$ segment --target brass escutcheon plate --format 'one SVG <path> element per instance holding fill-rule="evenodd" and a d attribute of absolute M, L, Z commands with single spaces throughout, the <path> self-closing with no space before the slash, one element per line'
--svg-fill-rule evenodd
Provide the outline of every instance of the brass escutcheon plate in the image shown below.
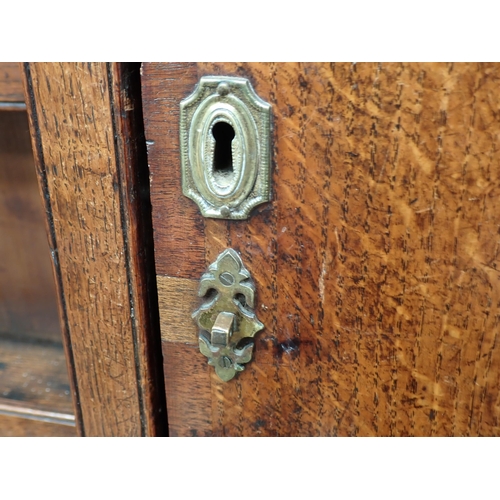
<path fill-rule="evenodd" d="M 271 125 L 271 106 L 258 97 L 248 80 L 244 78 L 213 76 L 204 76 L 200 80 L 193 93 L 180 103 L 180 134 L 182 181 L 183 194 L 196 203 L 204 217 L 230 219 L 246 219 L 254 207 L 271 199 L 271 172 L 270 147 Z"/>

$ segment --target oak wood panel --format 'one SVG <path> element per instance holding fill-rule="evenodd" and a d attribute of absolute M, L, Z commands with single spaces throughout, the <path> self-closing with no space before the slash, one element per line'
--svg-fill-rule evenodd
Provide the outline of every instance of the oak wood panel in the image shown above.
<path fill-rule="evenodd" d="M 257 284 L 257 313 L 267 328 L 257 336 L 256 357 L 235 380 L 223 384 L 211 373 L 212 427 L 214 435 L 395 435 L 399 436 L 500 435 L 500 349 L 497 343 L 500 289 L 498 262 L 500 217 L 499 140 L 499 64 L 224 64 L 198 63 L 198 75 L 221 74 L 249 77 L 258 95 L 272 104 L 274 117 L 273 202 L 256 210 L 248 221 L 204 220 L 204 231 L 186 232 L 184 244 L 199 271 L 198 260 L 206 252 L 206 266 L 228 245 L 238 250 Z M 153 102 L 185 98 L 184 87 L 165 84 L 171 77 L 168 65 L 151 64 L 143 68 L 144 97 L 156 114 L 162 111 Z M 150 157 L 154 222 L 173 209 L 155 189 L 166 189 L 161 176 L 174 176 L 180 165 Z M 165 260 L 183 244 L 164 239 L 155 246 Z M 154 135 L 156 149 L 166 148 L 157 142 L 163 133 L 157 116 L 150 128 L 146 119 L 146 139 Z M 194 256 L 188 240 L 197 239 L 204 233 L 207 247 Z M 193 221 L 177 213 L 174 224 L 192 229 Z M 185 388 L 169 386 L 174 398 Z M 173 273 L 168 267 L 158 267 L 158 274 Z M 210 416 L 207 409 L 197 419 Z M 185 78 L 193 81 L 192 71 Z"/>
<path fill-rule="evenodd" d="M 275 199 L 270 222 L 255 216 L 248 225 L 230 224 L 226 242 L 238 249 L 257 277 L 263 323 L 271 326 L 260 338 L 256 367 L 280 363 L 279 375 L 267 376 L 263 385 L 256 374 L 241 379 L 241 393 L 259 402 L 276 421 L 265 428 L 270 434 L 351 435 L 499 435 L 499 355 L 496 345 L 499 291 L 497 270 L 498 198 L 499 189 L 497 140 L 500 132 L 497 123 L 499 65 L 317 65 L 199 65 L 201 74 L 222 73 L 249 75 L 261 96 L 273 103 L 275 115 Z M 232 435 L 248 431 L 246 425 L 234 426 L 237 405 L 243 422 L 251 422 L 255 412 L 243 405 L 236 386 L 218 384 L 227 402 L 219 411 L 219 432 Z M 221 251 L 220 238 L 207 233 L 207 247 Z M 276 273 L 261 273 L 266 261 L 277 268 Z M 258 391 L 268 396 L 257 398 Z"/>
<path fill-rule="evenodd" d="M 27 116 L 25 112 L 6 112 L 0 110 L 0 317 L 0 337 L 6 335 L 17 338 L 46 340 L 61 343 L 61 333 L 58 316 L 54 279 L 45 229 L 43 207 L 38 188 Z"/>
<path fill-rule="evenodd" d="M 96 63 L 30 63 L 25 66 L 27 100 L 39 181 L 46 206 L 50 245 L 53 253 L 65 340 L 77 410 L 77 423 L 81 436 L 134 436 L 163 434 L 166 416 L 156 389 L 164 387 L 158 367 L 153 366 L 158 354 L 151 353 L 155 334 L 147 287 L 148 278 L 144 275 L 149 243 L 138 226 L 144 215 L 138 212 L 149 191 L 140 182 L 144 176 L 140 174 L 141 141 L 136 81 L 139 75 L 129 67 Z"/>
<path fill-rule="evenodd" d="M 20 63 L 12 62 L 7 63 L 3 61 L 0 65 L 0 101 L 4 102 L 24 102 L 24 92 L 22 78 L 22 73 Z"/>
<path fill-rule="evenodd" d="M 76 430 L 75 426 L 65 425 L 25 418 L 5 415 L 0 414 L 0 437 L 76 437 Z"/>
<path fill-rule="evenodd" d="M 305 66 L 306 74 L 298 74 L 295 95 L 283 95 L 283 105 L 305 111 L 292 125 L 285 118 L 281 134 L 277 125 L 278 172 L 277 199 L 277 245 L 286 250 L 277 259 L 284 301 L 278 300 L 278 317 L 295 312 L 286 325 L 289 331 L 278 332 L 278 343 L 312 342 L 316 350 L 317 371 L 341 362 L 333 374 L 342 407 L 354 404 L 349 428 L 346 421 L 343 433 L 424 434 L 459 434 L 479 431 L 471 420 L 473 395 L 456 394 L 474 387 L 474 377 L 460 380 L 459 374 L 478 357 L 478 340 L 488 333 L 492 342 L 496 333 L 494 323 L 478 325 L 471 333 L 476 342 L 453 344 L 448 337 L 446 314 L 451 306 L 452 324 L 459 321 L 464 312 L 454 295 L 460 288 L 459 272 L 469 274 L 470 281 L 482 284 L 484 297 L 467 300 L 474 307 L 472 317 L 479 317 L 493 283 L 484 275 L 478 279 L 467 258 L 470 252 L 462 246 L 452 258 L 452 241 L 469 242 L 467 222 L 459 233 L 460 205 L 455 199 L 458 185 L 464 198 L 474 198 L 473 190 L 466 189 L 464 165 L 467 153 L 458 146 L 472 130 L 460 108 L 467 88 L 472 98 L 479 68 L 465 67 L 455 69 L 461 85 L 453 89 L 452 67 L 428 67 L 425 118 L 419 128 L 421 155 L 416 155 L 410 131 L 416 120 L 411 104 L 420 91 L 418 79 L 426 69 L 397 66 L 373 66 L 358 74 L 357 68 Z M 335 114 L 328 120 L 328 104 L 325 100 L 324 76 L 329 77 L 334 90 L 329 94 L 337 108 L 337 123 L 348 122 L 335 131 Z M 328 341 L 339 342 L 334 363 L 320 363 L 325 333 Z M 448 157 L 441 167 L 439 144 L 433 142 L 435 134 L 448 137 Z M 485 191 L 482 199 L 490 199 L 488 221 L 496 231 L 494 199 Z M 344 172 L 344 182 L 330 182 L 331 165 Z M 455 105 L 447 110 L 447 83 L 455 92 Z M 296 162 L 289 166 L 279 153 L 290 148 L 290 141 L 295 148 L 287 155 Z M 485 433 L 494 432 L 497 410 L 490 405 L 490 428 Z M 328 135 L 330 122 L 333 135 L 332 145 L 322 144 L 319 138 Z M 470 168 L 468 184 L 476 183 L 477 170 Z M 469 222 L 482 223 L 483 215 L 479 209 Z M 483 250 L 493 243 L 490 234 L 483 235 Z M 498 395 L 498 373 L 493 373 L 493 392 Z M 486 131 L 485 141 L 491 155 L 492 135 Z M 328 390 L 321 390 L 314 403 L 320 405 Z M 384 83 L 387 91 L 382 101 L 377 87 Z M 279 76 L 289 79 L 295 72 L 283 71 Z M 436 88 L 441 88 L 441 100 L 434 101 Z M 301 126 L 301 120 L 314 122 L 314 127 Z M 421 216 L 436 216 L 424 224 Z M 297 216 L 294 222 L 289 215 L 292 209 Z M 345 99 L 333 100 L 335 92 Z M 450 130 L 444 128 L 446 113 Z M 432 158 L 426 166 L 424 153 Z M 450 361 L 442 365 L 443 353 Z M 465 364 L 456 361 L 465 355 Z M 453 220 L 456 231 L 449 232 Z M 346 107 L 338 110 L 340 100 Z M 407 108 L 406 116 L 398 110 Z M 256 255 L 253 249 L 246 258 Z M 457 268 L 458 257 L 464 259 Z"/>

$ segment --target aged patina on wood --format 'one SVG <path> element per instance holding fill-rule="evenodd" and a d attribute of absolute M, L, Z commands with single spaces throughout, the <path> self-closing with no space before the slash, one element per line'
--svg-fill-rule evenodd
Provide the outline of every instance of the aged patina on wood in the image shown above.
<path fill-rule="evenodd" d="M 146 165 L 140 101 L 139 66 L 119 63 L 31 63 L 24 66 L 28 109 L 38 176 L 46 210 L 49 241 L 53 258 L 66 351 L 76 409 L 76 423 L 80 436 L 126 436 L 163 435 L 165 431 L 164 395 L 157 341 L 156 290 L 149 281 L 155 265 L 149 256 L 152 251 Z"/>
<path fill-rule="evenodd" d="M 498 265 L 500 214 L 500 121 L 499 64 L 203 64 L 143 64 L 143 94 L 146 138 L 148 142 L 156 260 L 162 324 L 175 322 L 162 330 L 170 431 L 176 435 L 475 436 L 500 435 L 500 346 L 498 341 L 500 282 Z M 274 123 L 273 202 L 257 208 L 247 222 L 202 219 L 195 204 L 181 195 L 178 135 L 178 102 L 191 92 L 201 75 L 236 75 L 249 78 L 259 96 L 273 105 Z M 238 377 L 229 383 L 220 382 L 197 350 L 197 330 L 190 317 L 171 313 L 190 308 L 196 281 L 220 252 L 229 247 L 237 250 L 256 281 L 258 314 L 266 329 L 258 334 L 254 359 Z"/>

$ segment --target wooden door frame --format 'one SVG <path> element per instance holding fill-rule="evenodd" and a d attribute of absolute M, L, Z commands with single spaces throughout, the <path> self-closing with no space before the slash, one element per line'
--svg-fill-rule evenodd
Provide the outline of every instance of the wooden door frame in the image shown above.
<path fill-rule="evenodd" d="M 76 424 L 80 436 L 161 436 L 167 434 L 167 423 L 158 313 L 146 148 L 143 129 L 139 63 L 25 63 L 23 67 L 26 100 L 39 186 L 45 204 L 47 230 L 57 288 L 62 329 L 75 407 Z"/>

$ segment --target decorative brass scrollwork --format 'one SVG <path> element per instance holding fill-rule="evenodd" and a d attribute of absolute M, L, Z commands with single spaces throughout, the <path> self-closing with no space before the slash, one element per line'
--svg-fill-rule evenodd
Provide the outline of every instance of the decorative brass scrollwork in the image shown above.
<path fill-rule="evenodd" d="M 210 265 L 207 272 L 201 277 L 198 295 L 205 298 L 206 302 L 192 315 L 201 329 L 199 336 L 199 345 L 201 353 L 207 357 L 210 365 L 214 366 L 217 374 L 223 381 L 229 381 L 240 371 L 244 370 L 244 364 L 251 360 L 254 344 L 252 339 L 258 331 L 262 330 L 264 326 L 257 318 L 253 310 L 255 299 L 255 288 L 250 275 L 236 251 L 232 249 L 227 249 L 219 255 L 215 262 Z"/>

